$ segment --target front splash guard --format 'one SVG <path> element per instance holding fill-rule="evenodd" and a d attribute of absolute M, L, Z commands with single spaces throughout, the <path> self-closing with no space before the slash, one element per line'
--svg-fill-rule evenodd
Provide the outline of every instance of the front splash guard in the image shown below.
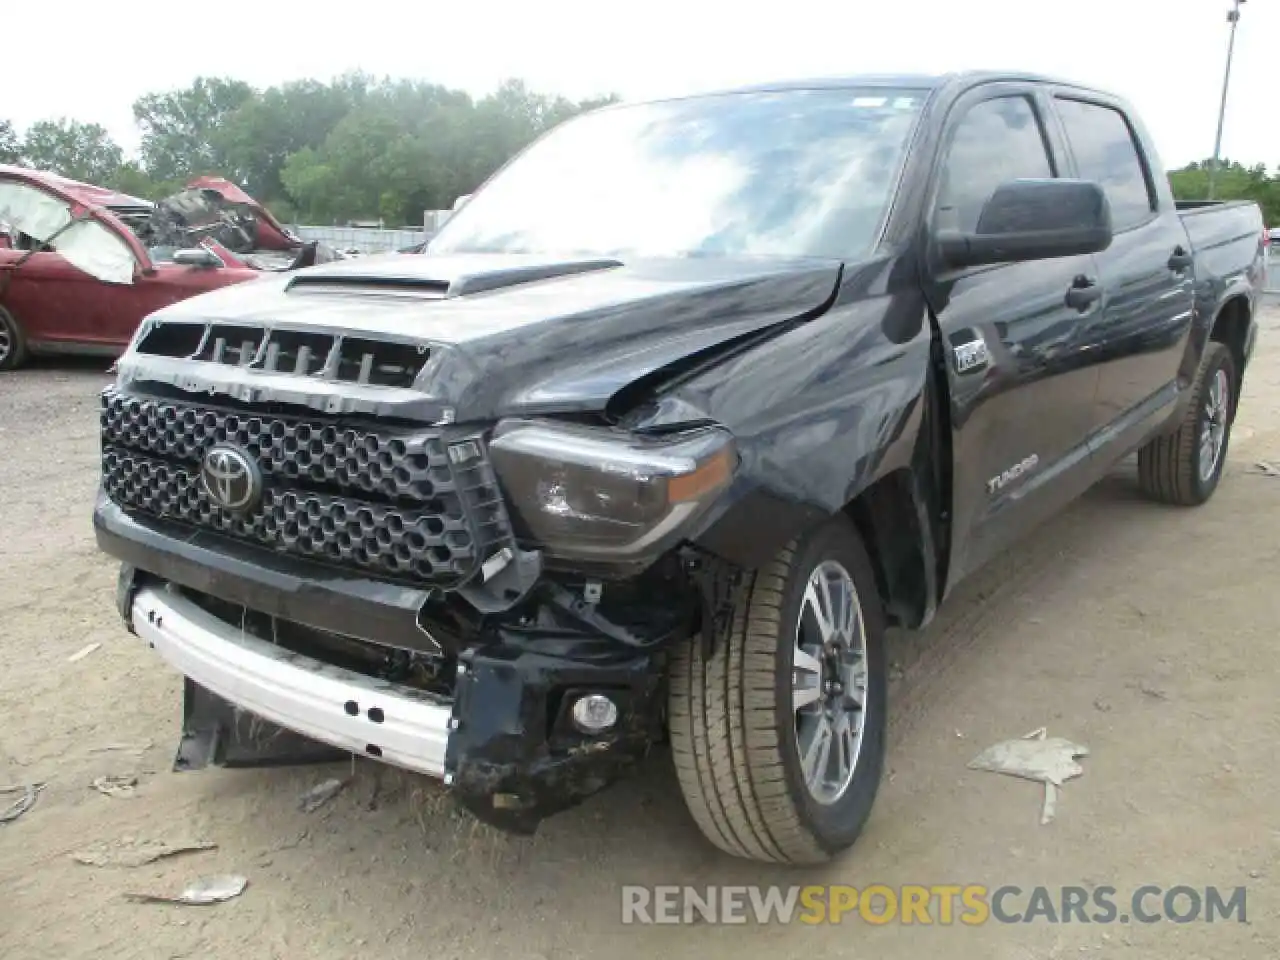
<path fill-rule="evenodd" d="M 173 766 L 175 772 L 199 770 L 211 765 L 230 767 L 266 767 L 332 763 L 348 759 L 352 754 L 279 726 L 234 705 L 184 676 L 182 733 Z"/>

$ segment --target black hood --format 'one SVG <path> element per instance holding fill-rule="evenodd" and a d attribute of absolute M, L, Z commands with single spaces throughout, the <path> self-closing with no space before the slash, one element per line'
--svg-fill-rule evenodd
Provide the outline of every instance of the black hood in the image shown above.
<path fill-rule="evenodd" d="M 413 414 L 463 422 L 519 414 L 601 411 L 622 389 L 693 360 L 714 360 L 716 354 L 781 324 L 817 315 L 832 301 L 842 265 L 824 260 L 559 260 L 501 255 L 433 256 L 391 255 L 330 264 L 230 287 L 181 302 L 154 315 L 121 364 L 121 372 L 141 380 L 162 380 L 190 390 L 305 404 L 330 411 Z M 317 357 L 337 341 L 328 369 L 297 362 L 288 345 L 307 335 Z M 409 370 L 390 363 L 376 345 L 389 342 L 414 360 Z"/>

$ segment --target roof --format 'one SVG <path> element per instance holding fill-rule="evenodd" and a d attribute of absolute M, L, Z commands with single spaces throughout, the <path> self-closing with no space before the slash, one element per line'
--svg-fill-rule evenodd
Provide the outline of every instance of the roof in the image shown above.
<path fill-rule="evenodd" d="M 1003 81 L 1048 83 L 1081 90 L 1090 89 L 1083 85 L 1048 76 L 1021 71 L 963 71 L 943 74 L 858 74 L 776 80 L 689 94 L 685 96 L 659 99 L 691 99 L 699 97 L 752 92 L 777 92 L 798 90 L 857 88 L 889 88 L 923 90 L 934 90 L 946 87 L 965 88 L 982 83 Z"/>
<path fill-rule="evenodd" d="M 113 209 L 150 209 L 154 206 L 150 201 L 70 179 L 48 172 L 25 167 L 0 164 L 0 176 L 11 175 L 35 183 L 41 183 L 66 193 L 83 203 Z"/>

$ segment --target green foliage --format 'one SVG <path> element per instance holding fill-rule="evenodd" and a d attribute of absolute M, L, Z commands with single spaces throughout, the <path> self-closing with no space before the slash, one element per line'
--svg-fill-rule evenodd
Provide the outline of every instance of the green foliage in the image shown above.
<path fill-rule="evenodd" d="M 17 134 L 11 122 L 6 120 L 0 120 L 0 163 L 9 164 L 19 163 L 21 156 L 20 146 Z"/>
<path fill-rule="evenodd" d="M 199 77 L 186 89 L 147 94 L 133 104 L 133 114 L 142 133 L 140 158 L 129 163 L 101 127 L 68 120 L 35 124 L 21 145 L 10 124 L 0 121 L 0 162 L 21 162 L 153 200 L 172 193 L 194 176 L 217 173 L 239 184 L 286 222 L 328 222 L 380 218 L 390 224 L 418 224 L 424 210 L 449 208 L 458 196 L 472 191 L 511 156 L 549 128 L 574 115 L 614 101 L 614 97 L 578 102 L 537 94 L 516 79 L 505 82 L 493 94 L 477 100 L 460 91 L 416 81 L 382 79 L 354 72 L 327 83 L 305 79 L 258 91 L 237 79 Z"/>
<path fill-rule="evenodd" d="M 369 82 L 363 76 L 353 75 L 332 84 L 306 80 L 271 88 L 247 100 L 225 117 L 219 127 L 210 132 L 211 141 L 224 162 L 218 172 L 239 184 L 250 194 L 264 200 L 278 201 L 286 197 L 280 174 L 290 156 L 308 147 L 319 147 L 334 127 L 362 101 Z"/>
<path fill-rule="evenodd" d="M 448 208 L 459 195 L 471 192 L 510 157 L 550 127 L 578 113 L 614 99 L 577 103 L 530 92 L 521 81 L 507 81 L 493 94 L 476 102 L 465 94 L 439 86 L 408 81 L 385 81 L 363 87 L 361 100 L 319 141 L 293 153 L 279 170 L 282 185 L 305 219 L 318 223 L 379 216 L 388 223 L 417 223 L 423 210 Z"/>
<path fill-rule="evenodd" d="M 123 152 L 101 125 L 64 119 L 36 122 L 27 132 L 20 151 L 27 165 L 54 172 L 70 179 L 101 185 L 113 182 L 123 165 Z"/>
<path fill-rule="evenodd" d="M 201 77 L 185 90 L 148 94 L 133 104 L 134 119 L 142 131 L 141 156 L 144 167 L 153 178 L 160 180 L 177 180 L 199 175 L 219 172 L 227 160 L 217 141 L 217 135 L 229 115 L 258 95 L 249 85 L 239 80 Z"/>
<path fill-rule="evenodd" d="M 1274 176 L 1268 176 L 1266 167 L 1261 164 L 1250 167 L 1234 162 L 1222 160 L 1215 176 L 1214 198 L 1221 200 L 1253 200 L 1262 208 L 1264 220 L 1269 226 L 1280 226 L 1280 171 Z M 1179 200 L 1202 200 L 1209 196 L 1209 172 L 1212 161 L 1206 160 L 1169 173 L 1169 180 L 1175 196 Z"/>

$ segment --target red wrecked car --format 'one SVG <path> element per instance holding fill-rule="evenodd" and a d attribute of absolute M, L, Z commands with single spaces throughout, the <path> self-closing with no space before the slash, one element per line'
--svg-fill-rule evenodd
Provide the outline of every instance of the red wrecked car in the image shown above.
<path fill-rule="evenodd" d="M 48 173 L 0 164 L 0 370 L 18 367 L 30 353 L 82 353 L 115 356 L 124 350 L 142 318 L 164 306 L 216 288 L 253 279 L 265 271 L 290 270 L 340 257 L 333 250 L 300 240 L 232 182 L 216 177 L 200 177 L 179 193 L 156 204 Z"/>

